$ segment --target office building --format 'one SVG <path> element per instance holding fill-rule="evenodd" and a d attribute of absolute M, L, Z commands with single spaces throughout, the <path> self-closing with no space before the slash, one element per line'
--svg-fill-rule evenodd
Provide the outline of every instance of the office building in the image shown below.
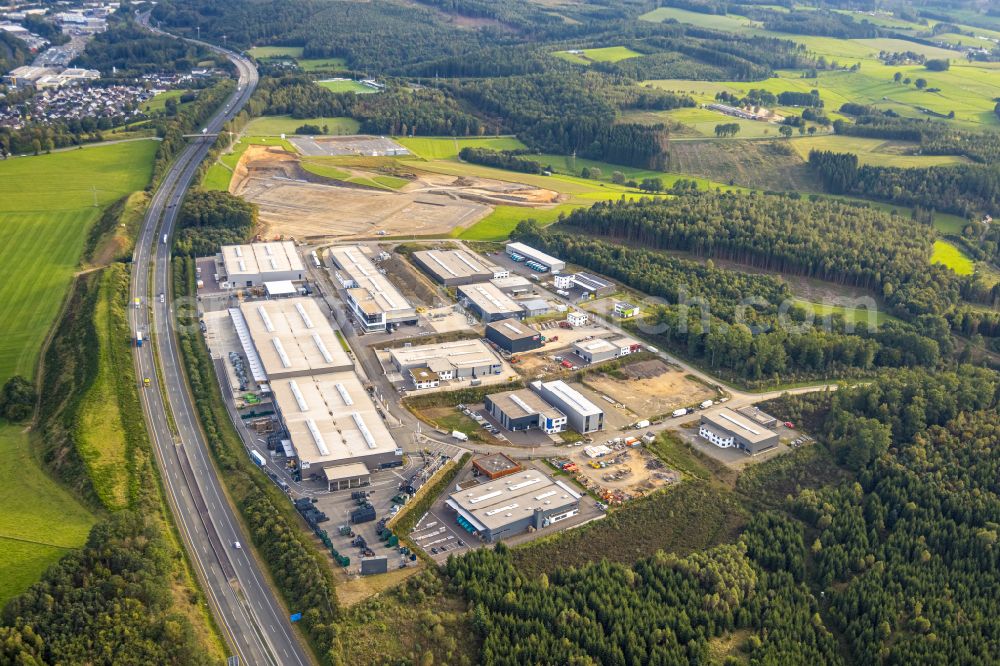
<path fill-rule="evenodd" d="M 328 252 L 336 267 L 334 275 L 337 281 L 345 290 L 346 300 L 356 320 L 366 332 L 392 330 L 403 324 L 416 324 L 417 320 L 416 310 L 378 269 L 360 246 L 344 246 L 333 248 Z"/>
<path fill-rule="evenodd" d="M 736 447 L 743 450 L 751 456 L 777 446 L 779 442 L 779 437 L 776 433 L 738 413 L 726 407 L 717 413 L 702 413 L 699 435 L 719 447 L 724 448 Z"/>
<path fill-rule="evenodd" d="M 531 383 L 531 388 L 547 402 L 567 416 L 568 425 L 581 434 L 602 430 L 604 426 L 604 412 L 586 398 L 578 391 L 561 380 L 547 382 L 537 381 Z"/>

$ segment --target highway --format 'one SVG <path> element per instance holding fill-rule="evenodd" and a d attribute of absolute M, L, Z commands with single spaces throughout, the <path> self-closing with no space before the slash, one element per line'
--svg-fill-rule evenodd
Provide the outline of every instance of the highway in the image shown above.
<path fill-rule="evenodd" d="M 181 204 L 196 172 L 214 142 L 214 137 L 194 138 L 177 157 L 150 202 L 134 252 L 131 291 L 132 300 L 140 299 L 141 305 L 130 309 L 133 331 L 142 331 L 147 343 L 133 350 L 145 420 L 150 434 L 172 512 L 218 624 L 239 664 L 305 666 L 313 661 L 293 631 L 286 611 L 268 584 L 261 565 L 253 555 L 234 509 L 228 502 L 209 453 L 183 373 L 174 327 L 176 323 L 170 287 L 170 244 L 163 240 L 172 236 Z M 233 61 L 239 73 L 239 86 L 223 108 L 206 124 L 207 134 L 215 134 L 246 104 L 258 81 L 256 67 L 241 55 L 205 44 Z M 143 378 L 150 379 L 150 385 L 142 389 Z M 169 427 L 172 419 L 177 434 Z"/>

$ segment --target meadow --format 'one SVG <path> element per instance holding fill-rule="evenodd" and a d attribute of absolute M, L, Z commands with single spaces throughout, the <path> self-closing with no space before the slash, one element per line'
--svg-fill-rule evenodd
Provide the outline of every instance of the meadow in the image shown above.
<path fill-rule="evenodd" d="M 398 137 L 394 139 L 416 156 L 428 160 L 439 160 L 456 158 L 461 150 L 466 147 L 481 148 L 493 150 L 523 150 L 527 147 L 514 136 L 502 136 L 500 137 L 462 137 L 458 138 L 440 137 Z"/>
<path fill-rule="evenodd" d="M 660 7 L 638 17 L 642 20 L 655 23 L 661 23 L 672 19 L 684 23 L 702 28 L 734 32 L 744 32 L 749 27 L 759 27 L 761 24 L 746 17 L 731 14 L 727 15 L 714 15 L 690 11 L 672 7 Z"/>
<path fill-rule="evenodd" d="M 819 136 L 795 137 L 790 140 L 790 144 L 803 159 L 807 161 L 811 150 L 818 150 L 857 154 L 860 164 L 878 166 L 890 166 L 912 168 L 969 163 L 967 159 L 961 156 L 910 155 L 906 153 L 919 147 L 916 143 L 870 138 L 830 134 Z"/>
<path fill-rule="evenodd" d="M 864 308 L 846 307 L 829 303 L 817 303 L 794 297 L 793 302 L 814 316 L 817 320 L 814 324 L 819 325 L 821 319 L 832 314 L 837 314 L 843 317 L 845 322 L 860 323 L 867 323 L 869 319 L 869 311 Z M 880 325 L 895 318 L 878 308 L 874 313 L 876 325 Z"/>
<path fill-rule="evenodd" d="M 935 240 L 932 252 L 931 262 L 942 264 L 960 275 L 971 275 L 975 270 L 975 263 L 963 253 L 961 249 L 948 241 L 940 240 Z"/>
<path fill-rule="evenodd" d="M 153 156 L 158 144 L 151 140 L 100 146 L 0 162 L 0 181 L 4 186 L 4 196 L 0 200 L 0 225 L 6 241 L 0 249 L 0 260 L 7 275 L 21 278 L 0 281 L 0 384 L 13 374 L 34 377 L 41 346 L 56 318 L 80 260 L 88 230 L 106 206 L 126 194 L 144 188 L 149 181 Z M 44 569 L 68 551 L 83 544 L 95 516 L 42 470 L 32 455 L 29 434 L 21 427 L 0 424 L 0 500 L 5 508 L 0 514 L 0 604 L 35 581 Z"/>
<path fill-rule="evenodd" d="M 626 47 L 622 46 L 607 47 L 586 49 L 580 50 L 580 53 L 571 53 L 568 51 L 560 51 L 553 53 L 553 55 L 569 62 L 579 64 L 588 65 L 593 62 L 616 62 L 635 57 L 641 56 L 642 54 Z"/>
<path fill-rule="evenodd" d="M 278 136 L 282 134 L 290 135 L 295 134 L 297 129 L 303 125 L 315 125 L 321 128 L 325 126 L 329 129 L 329 135 L 342 135 L 357 134 L 360 126 L 359 122 L 353 118 L 343 117 L 325 117 L 301 119 L 297 119 L 287 115 L 279 115 L 277 116 L 262 116 L 254 119 L 245 127 L 244 132 L 249 135 L 258 136 Z"/>

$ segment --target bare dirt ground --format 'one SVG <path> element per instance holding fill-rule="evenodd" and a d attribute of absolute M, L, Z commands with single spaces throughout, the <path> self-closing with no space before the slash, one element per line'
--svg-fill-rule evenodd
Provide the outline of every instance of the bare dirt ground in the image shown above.
<path fill-rule="evenodd" d="M 578 467 L 577 477 L 586 487 L 596 490 L 600 495 L 602 490 L 619 495 L 624 500 L 642 496 L 666 485 L 679 481 L 680 477 L 676 471 L 669 468 L 643 448 L 626 448 L 594 461 L 586 455 L 582 447 L 573 449 L 573 453 L 568 456 Z M 603 461 L 607 467 L 597 468 L 591 467 L 592 462 L 599 465 Z"/>
<path fill-rule="evenodd" d="M 670 369 L 662 360 L 654 359 L 624 366 L 621 370 L 629 379 L 621 380 L 602 373 L 589 374 L 586 378 L 586 383 L 595 390 L 608 396 L 627 407 L 630 411 L 643 418 L 648 418 L 668 414 L 679 407 L 694 404 L 717 396 L 715 392 L 698 382 L 691 380 L 682 372 Z"/>
<path fill-rule="evenodd" d="M 301 168 L 298 156 L 275 147 L 249 146 L 237 165 L 230 187 L 231 192 L 259 205 L 262 235 L 293 237 L 300 240 L 316 240 L 327 238 L 428 235 L 448 235 L 456 228 L 467 228 L 493 211 L 491 206 L 500 204 L 539 207 L 554 205 L 561 196 L 553 191 L 487 179 L 446 176 L 422 173 L 399 191 L 385 191 L 347 185 L 312 174 Z M 379 175 L 347 167 L 352 176 L 372 176 Z"/>

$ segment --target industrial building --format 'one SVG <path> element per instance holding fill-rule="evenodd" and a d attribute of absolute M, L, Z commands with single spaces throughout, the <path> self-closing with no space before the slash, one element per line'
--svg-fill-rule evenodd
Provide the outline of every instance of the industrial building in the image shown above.
<path fill-rule="evenodd" d="M 510 353 L 520 353 L 540 348 L 543 344 L 541 334 L 537 331 L 516 319 L 507 319 L 497 322 L 488 323 L 485 328 L 485 338 L 494 343 L 501 349 Z"/>
<path fill-rule="evenodd" d="M 463 305 L 473 310 L 483 321 L 490 322 L 513 317 L 522 318 L 524 310 L 520 305 L 489 282 L 458 286 L 457 290 Z"/>
<path fill-rule="evenodd" d="M 3 77 L 3 82 L 13 87 L 18 88 L 34 85 L 36 81 L 45 76 L 53 75 L 57 72 L 49 68 L 33 66 L 21 66 L 13 69 Z"/>
<path fill-rule="evenodd" d="M 640 311 L 639 307 L 630 303 L 622 301 L 616 301 L 614 304 L 614 315 L 619 318 L 624 319 L 632 318 L 639 315 Z"/>
<path fill-rule="evenodd" d="M 589 364 L 598 363 L 634 353 L 642 348 L 640 343 L 628 337 L 621 337 L 613 339 L 595 339 L 578 341 L 572 345 L 573 352 Z"/>
<path fill-rule="evenodd" d="M 471 533 L 476 534 L 487 542 L 492 542 L 524 532 L 531 528 L 538 530 L 578 514 L 581 495 L 563 482 L 549 477 L 537 470 L 525 470 L 469 489 L 453 493 L 445 504 L 456 512 L 457 523 Z"/>
<path fill-rule="evenodd" d="M 485 282 L 495 279 L 501 279 L 509 276 L 509 271 L 485 262 L 482 258 L 464 250 L 428 250 L 413 253 L 413 260 L 438 282 L 446 286 L 454 286 Z"/>
<path fill-rule="evenodd" d="M 379 270 L 371 261 L 362 248 L 358 246 L 333 247 L 329 252 L 337 269 L 334 274 L 338 282 L 346 291 L 346 300 L 357 321 L 366 332 L 392 330 L 403 324 L 416 324 L 418 318 L 415 309 Z"/>
<path fill-rule="evenodd" d="M 534 285 L 528 279 L 518 275 L 512 275 L 502 278 L 497 278 L 490 280 L 490 283 L 507 295 L 514 297 L 526 295 L 534 292 Z"/>
<path fill-rule="evenodd" d="M 702 413 L 699 435 L 719 447 L 724 448 L 736 447 L 744 450 L 751 456 L 779 445 L 779 438 L 777 433 L 773 432 L 731 409 L 726 408 L 716 413 Z"/>
<path fill-rule="evenodd" d="M 565 262 L 522 243 L 516 242 L 511 242 L 506 245 L 506 253 L 515 261 L 530 261 L 539 264 L 549 271 L 555 273 L 563 270 L 566 266 Z"/>
<path fill-rule="evenodd" d="M 491 415 L 506 429 L 511 431 L 539 429 L 549 434 L 561 432 L 566 429 L 567 417 L 561 411 L 545 402 L 540 395 L 528 390 L 522 389 L 487 395 L 485 399 L 485 409 Z"/>
<path fill-rule="evenodd" d="M 588 313 L 579 311 L 575 311 L 567 313 L 566 321 L 573 327 L 578 327 L 586 325 L 589 319 Z"/>
<path fill-rule="evenodd" d="M 545 299 L 538 298 L 517 301 L 523 311 L 525 317 L 532 317 L 541 316 L 549 313 L 552 309 L 550 305 Z"/>
<path fill-rule="evenodd" d="M 503 363 L 481 339 L 459 341 L 391 349 L 390 358 L 393 365 L 400 373 L 410 373 L 413 369 L 424 368 L 437 375 L 438 380 L 449 380 L 472 379 L 501 374 Z"/>
<path fill-rule="evenodd" d="M 769 428 L 777 424 L 777 418 L 761 410 L 757 407 L 753 405 L 749 405 L 736 410 L 741 414 L 754 421 L 760 425 Z"/>
<path fill-rule="evenodd" d="M 230 309 L 230 314 L 256 382 L 327 372 L 353 370 L 353 362 L 341 345 L 330 323 L 313 298 L 298 297 L 285 299 L 243 302 L 239 308 Z M 257 379 L 257 368 L 263 371 L 264 379 Z"/>
<path fill-rule="evenodd" d="M 370 397 L 353 370 L 275 380 L 270 383 L 275 402 L 287 430 L 305 477 L 311 468 L 326 475 L 325 469 L 332 468 L 326 482 L 342 487 L 360 484 L 367 470 L 396 466 L 402 461 L 402 451 L 397 447 Z"/>
<path fill-rule="evenodd" d="M 558 289 L 567 290 L 573 288 L 578 288 L 584 292 L 591 298 L 598 298 L 608 296 L 612 294 L 617 290 L 614 284 L 593 275 L 581 272 L 582 273 L 558 275 L 554 278 L 554 286 Z"/>
<path fill-rule="evenodd" d="M 472 465 L 474 470 L 474 474 L 484 476 L 491 481 L 523 470 L 523 466 L 519 462 L 502 453 L 495 453 L 488 455 L 484 455 L 473 460 Z M 481 482 L 477 481 L 476 486 Z"/>
<path fill-rule="evenodd" d="M 536 381 L 531 383 L 531 388 L 547 402 L 566 415 L 569 426 L 581 434 L 602 430 L 604 426 L 604 412 L 577 391 L 561 380 L 546 382 Z"/>
<path fill-rule="evenodd" d="M 229 282 L 232 288 L 238 288 L 260 286 L 265 282 L 290 281 L 299 281 L 305 278 L 305 267 L 292 242 L 284 241 L 222 246 L 218 259 L 221 270 L 220 280 Z"/>

